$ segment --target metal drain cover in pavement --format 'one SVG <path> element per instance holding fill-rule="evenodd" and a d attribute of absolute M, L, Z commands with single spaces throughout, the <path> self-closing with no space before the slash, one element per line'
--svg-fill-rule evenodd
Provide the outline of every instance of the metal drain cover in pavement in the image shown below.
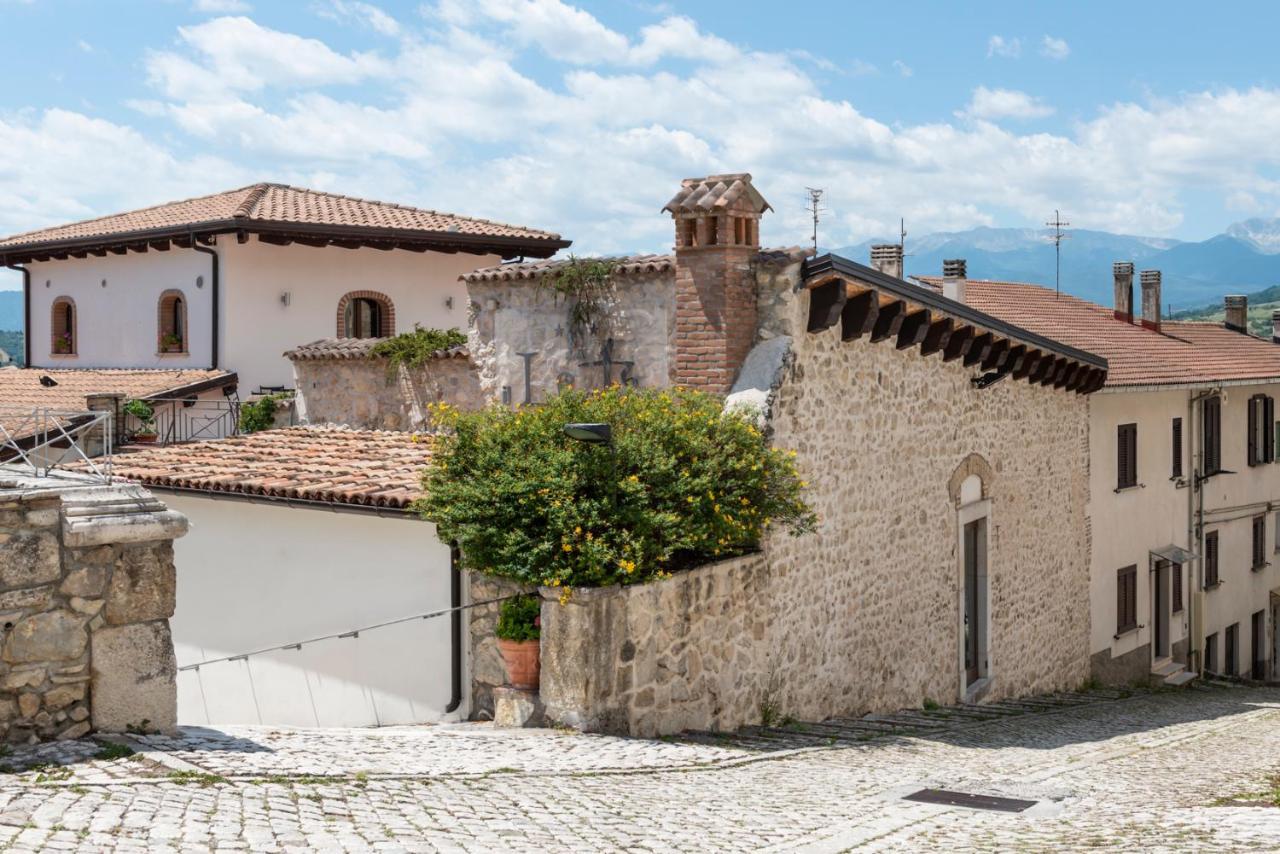
<path fill-rule="evenodd" d="M 1036 805 L 1036 801 L 980 795 L 937 789 L 923 789 L 903 797 L 904 800 L 984 810 L 1018 813 Z"/>

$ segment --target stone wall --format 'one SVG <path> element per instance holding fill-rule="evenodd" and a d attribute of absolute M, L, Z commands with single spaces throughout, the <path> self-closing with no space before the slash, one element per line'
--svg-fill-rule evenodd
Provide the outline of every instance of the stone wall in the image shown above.
<path fill-rule="evenodd" d="M 427 423 L 427 405 L 442 401 L 461 408 L 478 408 L 484 403 L 475 369 L 465 356 L 431 359 L 418 368 L 399 367 L 389 372 L 387 360 L 382 358 L 293 359 L 298 421 L 307 424 L 338 424 L 360 429 L 409 431 L 422 429 Z"/>
<path fill-rule="evenodd" d="M 520 404 L 525 398 L 525 360 L 520 353 L 533 353 L 529 363 L 531 400 L 538 403 L 564 385 L 591 389 L 604 386 L 604 366 L 588 364 L 601 361 L 601 348 L 612 338 L 613 382 L 629 381 L 641 387 L 670 386 L 674 369 L 675 299 L 674 275 L 670 272 L 651 274 L 616 274 L 613 298 L 604 309 L 608 320 L 576 337 L 569 318 L 570 304 L 565 298 L 528 280 L 474 282 L 467 284 L 476 317 L 470 330 L 469 350 L 478 370 L 481 390 L 485 398 L 501 402 L 504 389 L 509 389 L 511 403 Z"/>
<path fill-rule="evenodd" d="M 470 715 L 472 719 L 492 719 L 494 710 L 493 689 L 507 683 L 505 667 L 499 651 L 495 634 L 500 605 L 496 603 L 468 609 L 468 636 L 471 677 L 471 695 Z M 474 603 L 532 591 L 514 582 L 467 572 L 468 601 Z"/>
<path fill-rule="evenodd" d="M 132 727 L 166 732 L 176 725 L 175 661 L 168 623 L 176 602 L 172 539 L 186 532 L 186 518 L 167 509 L 141 488 L 96 486 L 74 481 L 0 476 L 0 671 L 0 739 L 15 742 L 81 737 L 92 730 L 122 731 Z"/>
<path fill-rule="evenodd" d="M 771 532 L 759 556 L 713 565 L 644 587 L 577 592 L 572 603 L 543 602 L 544 697 L 550 719 L 587 729 L 651 735 L 691 728 L 731 728 L 760 721 L 762 713 L 810 720 L 953 701 L 966 694 L 961 657 L 960 486 L 970 474 L 981 478 L 980 492 L 964 509 L 983 508 L 988 520 L 989 671 L 982 696 L 987 700 L 1077 687 L 1088 677 L 1087 404 L 1086 397 L 1009 378 L 983 391 L 972 387 L 973 369 L 884 343 L 841 342 L 839 329 L 806 333 L 808 292 L 795 290 L 801 267 L 795 262 L 758 265 L 760 338 L 731 397 L 763 406 L 772 443 L 797 451 L 808 499 L 821 518 L 818 532 L 801 538 Z"/>

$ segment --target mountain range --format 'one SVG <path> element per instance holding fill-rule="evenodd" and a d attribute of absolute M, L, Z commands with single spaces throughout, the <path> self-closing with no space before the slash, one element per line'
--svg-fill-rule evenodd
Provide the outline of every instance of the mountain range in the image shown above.
<path fill-rule="evenodd" d="M 1222 234 L 1197 242 L 1078 229 L 1068 230 L 1061 246 L 1061 290 L 1107 306 L 1113 299 L 1112 263 L 1116 261 L 1133 261 L 1138 270 L 1162 270 L 1162 296 L 1167 309 L 1190 310 L 1216 303 L 1227 293 L 1248 293 L 1280 284 L 1280 219 L 1252 219 L 1233 224 Z M 905 275 L 940 275 L 943 259 L 965 258 L 970 278 L 1035 282 L 1053 287 L 1055 276 L 1055 253 L 1050 230 L 982 227 L 965 231 L 932 233 L 918 238 L 907 237 Z M 866 264 L 872 244 L 896 242 L 896 239 L 874 239 L 831 251 Z"/>

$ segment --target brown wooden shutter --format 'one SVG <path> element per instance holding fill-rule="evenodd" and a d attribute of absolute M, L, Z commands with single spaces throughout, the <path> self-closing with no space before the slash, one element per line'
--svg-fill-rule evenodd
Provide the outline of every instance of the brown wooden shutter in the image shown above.
<path fill-rule="evenodd" d="M 1182 611 L 1183 607 L 1183 582 L 1182 565 L 1175 563 L 1170 566 L 1171 588 L 1171 610 L 1175 613 Z"/>
<path fill-rule="evenodd" d="M 1183 434 L 1182 419 L 1179 417 L 1172 420 L 1172 456 L 1171 477 L 1178 478 L 1183 476 Z"/>
<path fill-rule="evenodd" d="M 1258 569 L 1266 565 L 1265 546 L 1265 516 L 1257 516 L 1252 521 L 1252 568 Z"/>
<path fill-rule="evenodd" d="M 1220 397 L 1209 397 L 1202 403 L 1202 418 L 1203 422 L 1202 437 L 1202 463 L 1204 474 L 1209 475 L 1216 473 L 1221 470 L 1220 437 Z"/>
<path fill-rule="evenodd" d="M 1218 581 L 1218 534 L 1217 531 L 1206 534 L 1204 546 L 1204 588 L 1214 587 Z"/>
<path fill-rule="evenodd" d="M 1260 455 L 1257 443 L 1257 435 L 1259 420 L 1259 408 L 1260 398 L 1256 395 L 1248 400 L 1247 419 L 1247 428 L 1248 432 L 1247 443 L 1247 465 L 1252 466 L 1257 465 Z"/>
<path fill-rule="evenodd" d="M 1137 424 L 1126 424 L 1117 426 L 1117 489 L 1123 489 L 1137 485 L 1136 441 L 1137 435 Z"/>
<path fill-rule="evenodd" d="M 1275 462 L 1274 399 L 1270 396 L 1263 396 L 1262 423 L 1263 432 L 1262 436 L 1263 444 L 1263 461 L 1268 463 Z"/>

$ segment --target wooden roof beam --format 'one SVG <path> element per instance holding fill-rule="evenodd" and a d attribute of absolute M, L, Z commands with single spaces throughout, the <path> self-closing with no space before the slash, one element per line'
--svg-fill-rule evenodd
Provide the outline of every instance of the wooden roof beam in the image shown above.
<path fill-rule="evenodd" d="M 840 319 L 843 308 L 847 300 L 847 289 L 843 279 L 833 278 L 823 284 L 810 290 L 810 300 L 807 332 L 819 332 L 833 327 Z"/>
<path fill-rule="evenodd" d="M 1060 376 L 1055 380 L 1054 389 L 1061 389 L 1071 384 L 1082 371 L 1084 366 L 1076 362 L 1069 362 Z"/>
<path fill-rule="evenodd" d="M 899 329 L 896 345 L 896 349 L 903 350 L 913 347 L 921 343 L 929 331 L 932 316 L 929 310 L 919 310 L 905 317 Z"/>
<path fill-rule="evenodd" d="M 994 336 L 989 332 L 983 332 L 975 337 L 964 357 L 962 362 L 964 366 L 970 367 L 986 359 L 994 340 Z"/>
<path fill-rule="evenodd" d="M 954 325 L 954 319 L 945 317 L 931 323 L 921 345 L 921 354 L 927 356 L 937 352 L 945 347 L 951 335 Z"/>
<path fill-rule="evenodd" d="M 943 362 L 949 362 L 966 355 L 972 343 L 975 330 L 972 326 L 963 326 L 953 331 L 943 351 Z"/>
<path fill-rule="evenodd" d="M 1007 339 L 1002 338 L 994 342 L 990 348 L 988 354 L 982 361 L 981 368 L 985 371 L 995 370 L 1003 368 L 1006 363 L 1011 347 L 1011 342 Z"/>
<path fill-rule="evenodd" d="M 841 312 L 841 341 L 853 341 L 872 331 L 878 317 L 880 308 L 876 292 L 869 290 L 848 298 Z"/>
<path fill-rule="evenodd" d="M 293 238 L 286 236 L 270 234 L 257 234 L 258 242 L 273 245 L 282 246 L 286 246 L 293 243 Z"/>
<path fill-rule="evenodd" d="M 149 241 L 149 247 L 158 251 L 168 251 L 170 248 L 170 240 L 166 239 Z"/>
<path fill-rule="evenodd" d="M 1029 350 L 1020 358 L 1020 363 L 1016 365 L 1013 374 L 1014 379 L 1024 379 L 1030 377 L 1033 372 L 1037 370 L 1043 358 L 1043 353 L 1038 350 Z"/>
<path fill-rule="evenodd" d="M 897 335 L 906 316 L 906 304 L 899 299 L 880 306 L 878 315 L 869 340 L 873 343 L 876 343 Z"/>

